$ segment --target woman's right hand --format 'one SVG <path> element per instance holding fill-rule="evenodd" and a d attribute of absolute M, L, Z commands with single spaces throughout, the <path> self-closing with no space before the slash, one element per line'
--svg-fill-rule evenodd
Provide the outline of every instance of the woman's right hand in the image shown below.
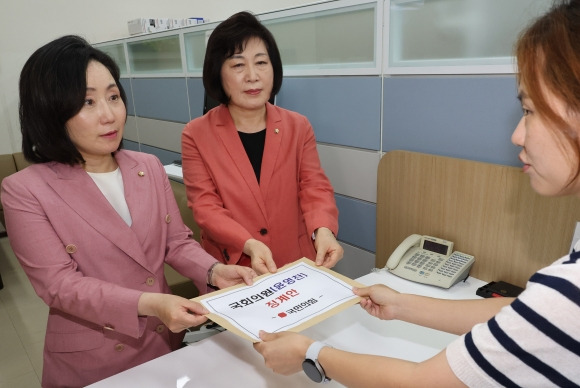
<path fill-rule="evenodd" d="M 271 250 L 262 242 L 258 240 L 254 239 L 248 239 L 244 245 L 243 252 L 250 257 L 251 261 L 251 265 L 254 270 L 260 275 L 266 273 L 274 273 L 278 270 L 272 256 Z"/>
<path fill-rule="evenodd" d="M 253 285 L 253 280 L 257 275 L 253 268 L 248 268 L 247 266 L 231 265 L 221 263 L 217 263 L 212 272 L 212 278 L 209 279 L 211 284 L 221 289 L 224 288 L 243 283 L 249 285 Z"/>
<path fill-rule="evenodd" d="M 359 288 L 353 288 L 353 292 L 358 296 L 364 298 L 360 301 L 360 305 L 370 314 L 380 319 L 387 320 L 395 319 L 396 315 L 396 304 L 397 298 L 400 294 L 400 293 L 382 284 L 377 284 L 369 287 Z"/>
<path fill-rule="evenodd" d="M 155 316 L 159 318 L 172 332 L 177 333 L 191 327 L 197 326 L 205 322 L 208 318 L 203 315 L 210 313 L 205 307 L 198 303 L 176 295 L 159 293 L 149 293 L 145 292 L 141 296 L 138 303 L 138 315 Z"/>

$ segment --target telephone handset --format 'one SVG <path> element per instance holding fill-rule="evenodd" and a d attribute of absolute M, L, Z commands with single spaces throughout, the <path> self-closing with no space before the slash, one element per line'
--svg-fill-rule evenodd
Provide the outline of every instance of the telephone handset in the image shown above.
<path fill-rule="evenodd" d="M 406 279 L 417 282 L 447 288 L 468 277 L 469 271 L 474 262 L 474 256 L 459 252 L 453 252 L 453 242 L 429 236 L 424 236 L 416 234 L 412 234 L 405 239 L 393 252 L 387 262 L 385 267 L 389 272 Z"/>

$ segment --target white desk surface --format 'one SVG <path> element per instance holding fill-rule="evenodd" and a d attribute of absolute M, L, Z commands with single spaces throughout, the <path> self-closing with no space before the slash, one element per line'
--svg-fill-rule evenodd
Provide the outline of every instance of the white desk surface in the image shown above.
<path fill-rule="evenodd" d="M 291 376 L 277 375 L 264 366 L 263 357 L 253 349 L 252 343 L 226 331 L 203 340 L 103 380 L 90 386 L 94 388 L 129 387 L 172 387 L 181 388 L 204 387 L 229 387 L 234 386 L 258 388 L 263 387 L 315 387 L 319 385 L 311 381 L 301 372 Z M 357 304 L 340 313 L 302 332 L 314 339 L 326 342 L 334 347 L 353 352 L 374 354 L 416 361 L 421 361 L 436 355 L 458 336 L 399 321 L 383 321 L 371 316 Z M 401 292 L 410 293 L 446 299 L 477 299 L 476 289 L 487 283 L 470 277 L 464 282 L 460 282 L 449 289 L 445 289 L 414 283 L 397 277 L 382 270 L 357 278 L 361 283 L 369 285 L 379 283 L 383 283 Z M 325 387 L 343 387 L 339 383 L 332 381 Z"/>
<path fill-rule="evenodd" d="M 164 165 L 164 168 L 169 178 L 177 181 L 183 183 L 183 176 L 182 167 L 179 165 L 172 163 L 174 164 Z"/>

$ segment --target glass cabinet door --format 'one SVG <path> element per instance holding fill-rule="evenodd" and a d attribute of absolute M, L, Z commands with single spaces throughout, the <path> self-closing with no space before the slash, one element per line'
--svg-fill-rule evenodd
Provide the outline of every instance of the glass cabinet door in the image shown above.
<path fill-rule="evenodd" d="M 184 34 L 184 40 L 187 69 L 187 73 L 202 73 L 206 47 L 206 39 L 211 31 L 204 30 Z"/>
<path fill-rule="evenodd" d="M 179 35 L 176 34 L 171 36 L 134 41 L 127 43 L 130 70 L 132 74 L 140 74 L 183 73 Z"/>
<path fill-rule="evenodd" d="M 119 67 L 121 76 L 127 75 L 127 66 L 125 52 L 123 43 L 119 43 L 119 44 L 100 46 L 97 48 L 109 55 L 116 63 Z"/>
<path fill-rule="evenodd" d="M 513 45 L 519 33 L 531 19 L 545 12 L 552 1 L 540 0 L 390 0 L 388 37 L 389 41 L 389 67 L 435 66 L 504 65 L 512 65 L 513 59 L 512 53 Z"/>
<path fill-rule="evenodd" d="M 285 68 L 298 69 L 319 69 L 375 67 L 376 63 L 375 48 L 376 38 L 376 2 L 366 4 L 331 10 L 320 11 L 307 14 L 264 20 L 263 22 L 274 35 L 281 53 L 283 63 Z"/>

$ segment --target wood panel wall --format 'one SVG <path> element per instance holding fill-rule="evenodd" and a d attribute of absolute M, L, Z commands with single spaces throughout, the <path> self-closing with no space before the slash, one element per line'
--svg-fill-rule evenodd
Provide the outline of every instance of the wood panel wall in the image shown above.
<path fill-rule="evenodd" d="M 385 154 L 379 163 L 377 195 L 377 236 L 376 267 L 382 268 L 392 252 L 404 238 L 413 233 L 430 235 L 453 241 L 455 250 L 474 255 L 476 260 L 470 275 L 485 281 L 506 281 L 523 287 L 534 272 L 568 253 L 576 222 L 580 220 L 580 199 L 573 197 L 548 198 L 539 196 L 531 189 L 528 177 L 518 168 L 405 151 L 392 151 Z"/>

